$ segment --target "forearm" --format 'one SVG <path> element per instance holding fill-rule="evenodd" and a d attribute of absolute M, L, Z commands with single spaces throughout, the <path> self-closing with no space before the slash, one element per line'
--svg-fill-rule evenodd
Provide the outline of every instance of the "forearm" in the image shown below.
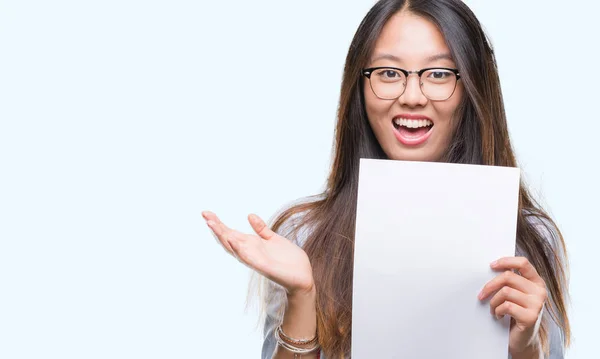
<path fill-rule="evenodd" d="M 538 344 L 530 347 L 522 352 L 512 354 L 512 359 L 542 359 L 544 358 L 543 353 L 541 346 Z"/>
<path fill-rule="evenodd" d="M 317 327 L 316 318 L 316 293 L 314 289 L 311 292 L 288 295 L 288 303 L 283 317 L 282 328 L 283 332 L 289 337 L 297 339 L 309 339 L 315 336 Z M 294 359 L 294 354 L 278 345 L 272 359 Z M 313 359 L 317 358 L 317 351 L 311 353 L 302 355 L 302 359 Z M 298 347 L 312 347 L 314 344 L 304 346 L 298 345 Z"/>

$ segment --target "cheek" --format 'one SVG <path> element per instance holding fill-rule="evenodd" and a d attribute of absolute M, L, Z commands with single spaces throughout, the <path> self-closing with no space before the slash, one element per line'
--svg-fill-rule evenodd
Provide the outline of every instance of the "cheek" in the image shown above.
<path fill-rule="evenodd" d="M 389 101 L 383 101 L 377 98 L 372 91 L 368 83 L 366 83 L 363 88 L 364 93 L 365 107 L 368 118 L 371 125 L 375 127 L 381 123 L 381 119 L 386 117 L 390 107 Z"/>
<path fill-rule="evenodd" d="M 456 91 L 451 98 L 446 101 L 439 103 L 437 107 L 438 119 L 443 126 L 450 132 L 456 125 L 458 121 L 456 117 L 458 107 L 462 101 L 463 95 L 462 87 L 457 87 Z"/>

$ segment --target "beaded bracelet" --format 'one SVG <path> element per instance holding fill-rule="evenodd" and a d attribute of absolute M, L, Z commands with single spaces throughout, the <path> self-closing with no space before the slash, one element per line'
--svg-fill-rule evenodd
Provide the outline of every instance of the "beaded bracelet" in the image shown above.
<path fill-rule="evenodd" d="M 312 339 L 294 339 L 290 337 L 284 333 L 281 325 L 279 325 L 276 330 L 278 331 L 278 333 L 282 340 L 286 341 L 288 344 L 297 345 L 306 345 L 311 344 L 316 342 L 318 338 L 316 334 Z"/>
<path fill-rule="evenodd" d="M 311 342 L 315 342 L 313 346 L 306 348 L 301 348 L 289 343 L 282 339 L 283 338 L 279 335 L 284 332 L 279 327 L 274 333 L 275 338 L 278 344 L 285 349 L 294 354 L 294 358 L 300 358 L 302 354 L 308 354 L 320 349 L 320 345 L 316 341 L 316 337 L 309 340 L 308 341 L 304 340 L 297 340 L 290 338 L 286 336 L 291 341 L 303 343 Z"/>

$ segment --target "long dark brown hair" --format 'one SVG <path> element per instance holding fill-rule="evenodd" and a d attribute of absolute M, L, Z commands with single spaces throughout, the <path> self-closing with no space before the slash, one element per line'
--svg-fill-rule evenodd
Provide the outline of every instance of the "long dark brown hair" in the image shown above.
<path fill-rule="evenodd" d="M 457 163 L 517 167 L 510 141 L 495 57 L 492 47 L 479 22 L 470 9 L 461 0 L 381 0 L 373 6 L 361 23 L 351 43 L 345 64 L 338 113 L 332 166 L 324 192 L 318 198 L 290 207 L 277 216 L 272 227 L 277 232 L 294 214 L 305 213 L 299 225 L 311 228 L 303 246 L 312 264 L 317 293 L 317 321 L 320 345 L 329 358 L 341 357 L 349 353 L 351 338 L 353 255 L 358 183 L 359 158 L 387 159 L 369 124 L 365 110 L 361 70 L 366 66 L 377 39 L 385 23 L 398 11 L 408 11 L 427 19 L 437 26 L 443 35 L 459 70 L 465 91 L 465 95 L 456 115 L 457 121 L 455 133 L 443 161 Z M 567 312 L 567 282 L 566 253 L 562 236 L 552 219 L 534 200 L 522 181 L 520 188 L 517 230 L 517 249 L 528 257 L 546 283 L 549 295 L 546 305 L 550 318 L 556 322 L 563 333 L 564 345 L 569 346 L 570 328 Z M 541 341 L 546 351 L 548 347 L 548 319 L 547 315 L 540 329 Z"/>

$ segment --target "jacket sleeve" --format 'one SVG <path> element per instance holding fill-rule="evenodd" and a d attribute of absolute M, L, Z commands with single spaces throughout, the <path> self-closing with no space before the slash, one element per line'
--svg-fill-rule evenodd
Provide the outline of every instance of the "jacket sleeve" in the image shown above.
<path fill-rule="evenodd" d="M 274 335 L 275 330 L 279 326 L 283 319 L 283 315 L 287 304 L 287 295 L 285 289 L 281 286 L 267 279 L 264 279 L 264 311 L 265 316 L 263 334 L 263 341 L 261 359 L 271 359 L 275 351 L 277 344 Z M 277 232 L 297 245 L 302 247 L 307 237 L 308 233 L 305 228 L 299 228 L 300 221 L 305 213 L 301 213 L 293 216 L 286 222 L 281 227 Z"/>
<path fill-rule="evenodd" d="M 277 344 L 274 335 L 274 331 L 281 322 L 286 301 L 286 296 L 285 289 L 278 285 L 268 280 L 265 312 L 265 320 L 263 334 L 263 342 L 261 359 L 271 359 L 275 351 Z"/>
<path fill-rule="evenodd" d="M 546 324 L 548 329 L 549 351 L 549 356 L 544 356 L 545 359 L 564 359 L 565 348 L 564 345 L 564 334 L 561 328 L 555 320 L 551 316 L 548 310 L 548 306 L 555 307 L 555 303 L 552 297 L 550 295 L 544 311 L 542 319 Z M 547 240 L 550 245 L 559 254 L 559 259 L 565 264 L 566 258 L 562 256 L 563 250 L 562 244 L 553 226 L 547 221 L 533 214 L 528 214 L 527 219 L 533 223 L 538 232 Z M 528 257 L 524 252 L 517 248 L 517 255 Z M 562 283 L 563 289 L 566 293 L 568 289 L 568 283 Z"/>

